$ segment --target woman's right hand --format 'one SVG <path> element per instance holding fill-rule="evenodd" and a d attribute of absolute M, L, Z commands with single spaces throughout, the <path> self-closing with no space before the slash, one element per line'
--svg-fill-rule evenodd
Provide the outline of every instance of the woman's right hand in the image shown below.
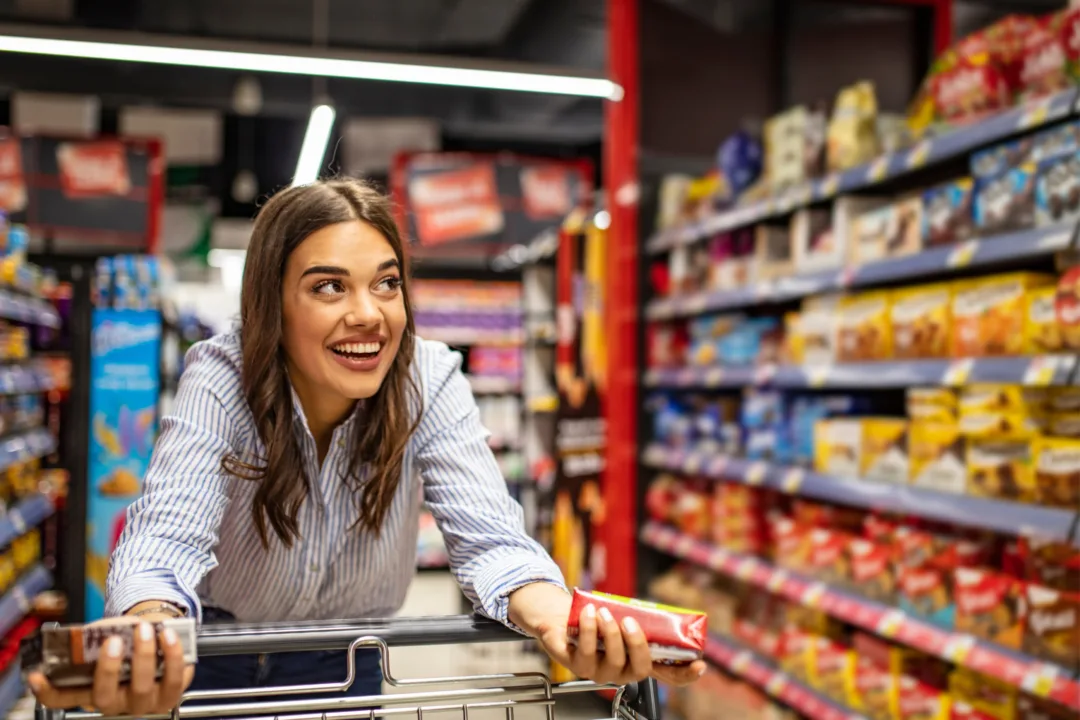
<path fill-rule="evenodd" d="M 130 681 L 122 686 L 119 681 L 124 642 L 118 637 L 111 637 L 104 644 L 95 668 L 92 688 L 62 689 L 53 687 L 42 673 L 31 673 L 26 680 L 39 702 L 48 708 L 59 709 L 83 708 L 96 710 L 105 715 L 128 715 L 136 717 L 168 713 L 179 704 L 181 696 L 193 680 L 194 666 L 184 664 L 183 650 L 175 631 L 167 628 L 155 638 L 152 623 L 170 618 L 165 613 L 160 616 L 121 617 L 100 621 L 96 625 L 138 624 L 134 636 Z M 156 679 L 157 651 L 160 646 L 165 666 L 162 677 Z"/>

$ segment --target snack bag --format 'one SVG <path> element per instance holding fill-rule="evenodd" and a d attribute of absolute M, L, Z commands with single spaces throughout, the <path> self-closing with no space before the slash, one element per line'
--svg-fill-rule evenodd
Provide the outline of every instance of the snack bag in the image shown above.
<path fill-rule="evenodd" d="M 1039 504 L 1068 509 L 1075 509 L 1080 506 L 1080 440 L 1071 438 L 1039 437 L 1034 444 L 1036 493 Z"/>
<path fill-rule="evenodd" d="M 954 357 L 970 357 L 1002 355 L 1018 355 L 1023 353 L 1027 313 L 1026 298 L 1029 291 L 1053 284 L 1049 276 L 1027 273 L 1013 273 L 957 283 L 952 309 L 954 331 L 953 352 Z"/>
<path fill-rule="evenodd" d="M 1056 306 L 1057 290 L 1054 286 L 1032 290 L 1027 297 L 1027 320 L 1025 330 L 1025 354 L 1036 355 L 1060 352 L 1063 344 L 1062 335 L 1056 315 Z"/>
<path fill-rule="evenodd" d="M 889 359 L 892 355 L 893 330 L 891 323 L 891 298 L 889 292 L 869 292 L 845 298 L 841 304 L 839 326 L 839 350 L 838 359 L 842 362 L 856 362 Z"/>
<path fill-rule="evenodd" d="M 955 625 L 957 630 L 1010 648 L 1019 649 L 1021 645 L 1022 633 L 1019 598 L 1019 584 L 1014 577 L 991 570 L 979 568 L 956 568 L 954 575 L 954 594 L 956 605 Z"/>
<path fill-rule="evenodd" d="M 700 612 L 602 593 L 585 591 L 575 588 L 567 631 L 571 642 L 576 642 L 581 614 L 588 605 L 607 609 L 621 625 L 624 618 L 630 617 L 637 621 L 648 640 L 654 661 L 670 664 L 685 664 L 701 658 L 704 651 L 707 627 L 707 616 Z"/>
<path fill-rule="evenodd" d="M 1068 592 L 1028 583 L 1023 592 L 1023 604 L 1026 615 L 1022 646 L 1024 652 L 1060 665 L 1073 673 L 1080 671 L 1080 592 Z"/>
<path fill-rule="evenodd" d="M 892 295 L 891 320 L 894 337 L 894 356 L 899 359 L 938 358 L 948 357 L 952 326 L 951 319 L 952 287 L 946 283 L 899 290 Z"/>

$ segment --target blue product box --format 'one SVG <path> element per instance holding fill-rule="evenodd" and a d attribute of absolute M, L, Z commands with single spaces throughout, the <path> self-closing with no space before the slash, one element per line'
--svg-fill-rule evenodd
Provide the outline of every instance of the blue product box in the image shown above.
<path fill-rule="evenodd" d="M 745 321 L 717 341 L 717 351 L 721 364 L 731 366 L 743 366 L 752 364 L 757 361 L 760 355 L 764 336 L 775 331 L 779 328 L 779 321 L 775 318 L 761 318 Z"/>
<path fill-rule="evenodd" d="M 1038 163 L 1074 154 L 1080 150 L 1080 121 L 1070 121 L 1042 131 L 1034 135 L 1027 160 Z"/>
<path fill-rule="evenodd" d="M 785 416 L 783 395 L 777 391 L 766 391 L 754 389 L 745 390 L 741 411 L 740 423 L 746 430 L 757 429 L 775 426 L 783 422 Z"/>
<path fill-rule="evenodd" d="M 1047 226 L 1075 221 L 1080 218 L 1080 150 L 1070 154 L 1043 161 L 1039 166 L 1036 183 L 1035 218 L 1037 226 Z"/>
<path fill-rule="evenodd" d="M 933 247 L 966 241 L 972 236 L 974 228 L 973 205 L 975 182 L 973 178 L 966 177 L 926 190 L 923 195 L 922 234 L 924 247 Z"/>
<path fill-rule="evenodd" d="M 993 234 L 1029 228 L 1034 225 L 1035 215 L 1035 181 L 1038 167 L 1033 163 L 1025 163 L 998 176 L 979 180 L 976 185 L 976 195 L 974 203 L 974 213 L 975 225 L 982 234 Z"/>
<path fill-rule="evenodd" d="M 1031 136 L 1005 142 L 971 154 L 969 161 L 970 174 L 977 179 L 981 179 L 997 177 L 1028 161 L 1034 144 Z"/>

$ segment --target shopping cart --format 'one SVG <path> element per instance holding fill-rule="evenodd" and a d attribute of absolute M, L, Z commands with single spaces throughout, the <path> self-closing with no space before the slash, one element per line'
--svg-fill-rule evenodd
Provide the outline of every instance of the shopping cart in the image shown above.
<path fill-rule="evenodd" d="M 556 719 L 556 699 L 567 694 L 610 690 L 615 692 L 610 718 L 621 720 L 661 720 L 656 682 L 651 679 L 628 687 L 601 686 L 590 682 L 552 683 L 544 673 L 508 673 L 424 679 L 401 679 L 394 676 L 390 662 L 389 647 L 440 645 L 519 641 L 523 638 L 500 624 L 473 615 L 424 618 L 401 618 L 328 623 L 204 625 L 197 637 L 198 656 L 254 654 L 347 649 L 343 681 L 320 684 L 187 692 L 178 708 L 168 715 L 145 716 L 142 720 L 207 720 L 214 718 L 238 720 L 374 720 L 378 718 L 414 718 L 457 717 L 469 720 L 493 709 L 513 720 L 517 709 L 537 708 L 547 720 Z M 380 653 L 384 681 L 398 692 L 375 696 L 311 699 L 303 696 L 339 692 L 350 688 L 355 676 L 355 651 L 372 648 Z M 37 706 L 34 720 L 102 720 L 105 716 L 96 713 L 52 710 Z"/>

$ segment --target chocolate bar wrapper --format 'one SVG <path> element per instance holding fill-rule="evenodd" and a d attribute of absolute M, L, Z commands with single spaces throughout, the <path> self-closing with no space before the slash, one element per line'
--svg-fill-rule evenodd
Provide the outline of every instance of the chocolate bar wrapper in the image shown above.
<path fill-rule="evenodd" d="M 591 604 L 598 610 L 606 607 L 620 624 L 627 616 L 638 622 L 649 643 L 653 661 L 670 664 L 685 664 L 701 658 L 705 648 L 707 628 L 707 617 L 705 613 L 597 592 L 575 589 L 568 625 L 568 634 L 571 642 L 576 642 L 581 614 L 585 607 Z"/>

